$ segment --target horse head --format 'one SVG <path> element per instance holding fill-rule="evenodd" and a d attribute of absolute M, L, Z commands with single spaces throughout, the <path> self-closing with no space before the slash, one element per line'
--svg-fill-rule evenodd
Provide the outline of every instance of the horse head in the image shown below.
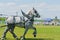
<path fill-rule="evenodd" d="M 32 16 L 37 17 L 39 18 L 40 16 L 38 12 L 35 8 L 32 8 L 28 13 L 28 15 Z"/>

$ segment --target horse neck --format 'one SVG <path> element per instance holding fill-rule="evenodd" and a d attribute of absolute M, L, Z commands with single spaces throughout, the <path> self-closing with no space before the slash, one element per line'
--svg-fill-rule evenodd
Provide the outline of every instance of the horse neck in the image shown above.
<path fill-rule="evenodd" d="M 33 24 L 34 21 L 34 18 L 33 16 L 30 20 Z"/>

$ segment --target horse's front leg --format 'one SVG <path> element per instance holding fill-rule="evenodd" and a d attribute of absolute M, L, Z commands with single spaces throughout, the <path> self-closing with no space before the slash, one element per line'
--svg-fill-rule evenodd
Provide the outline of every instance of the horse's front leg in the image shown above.
<path fill-rule="evenodd" d="M 37 33 L 37 32 L 35 27 L 33 27 L 31 28 L 34 30 L 33 34 L 35 38 Z"/>
<path fill-rule="evenodd" d="M 25 28 L 25 32 L 24 32 L 23 36 L 20 37 L 20 40 L 25 40 L 25 36 L 28 30 L 28 28 Z"/>

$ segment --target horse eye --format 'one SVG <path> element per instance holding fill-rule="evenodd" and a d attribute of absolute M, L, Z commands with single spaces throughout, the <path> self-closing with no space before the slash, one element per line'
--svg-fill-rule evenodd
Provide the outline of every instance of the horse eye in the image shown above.
<path fill-rule="evenodd" d="M 37 13 L 37 11 L 34 12 Z"/>

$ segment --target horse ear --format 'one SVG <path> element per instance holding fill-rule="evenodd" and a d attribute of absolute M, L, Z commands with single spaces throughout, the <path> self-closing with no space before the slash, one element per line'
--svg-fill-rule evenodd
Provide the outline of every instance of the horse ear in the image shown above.
<path fill-rule="evenodd" d="M 34 10 L 35 10 L 34 6 L 33 9 Z"/>
<path fill-rule="evenodd" d="M 34 7 L 33 8 L 34 10 Z"/>

